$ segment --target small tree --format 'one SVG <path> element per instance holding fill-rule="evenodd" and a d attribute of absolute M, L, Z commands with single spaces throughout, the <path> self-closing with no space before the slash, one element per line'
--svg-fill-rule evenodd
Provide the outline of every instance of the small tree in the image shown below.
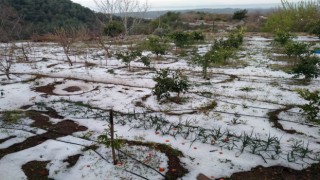
<path fill-rule="evenodd" d="M 303 54 L 304 55 L 308 55 L 310 53 L 309 49 L 311 46 L 311 44 L 309 44 L 301 42 L 290 42 L 285 45 L 285 50 L 286 54 L 290 57 L 293 56 L 297 58 L 301 58 Z"/>
<path fill-rule="evenodd" d="M 317 21 L 313 23 L 312 24 L 310 27 L 309 31 L 310 33 L 316 35 L 320 40 L 320 20 Z"/>
<path fill-rule="evenodd" d="M 182 92 L 186 92 L 189 88 L 189 83 L 187 77 L 182 75 L 180 71 L 177 71 L 173 72 L 168 69 L 163 69 L 159 72 L 157 72 L 156 76 L 153 77 L 153 79 L 156 83 L 156 84 L 153 90 L 153 94 L 157 96 L 157 100 L 160 101 L 161 99 L 170 97 L 170 92 L 174 92 L 177 93 L 177 98 L 179 102 L 180 100 L 180 95 Z"/>
<path fill-rule="evenodd" d="M 282 46 L 290 42 L 294 37 L 294 35 L 287 31 L 281 30 L 282 29 L 277 29 L 275 32 L 274 42 L 276 45 L 280 45 Z"/>
<path fill-rule="evenodd" d="M 201 32 L 194 31 L 190 33 L 190 34 L 192 40 L 197 42 L 202 41 L 204 41 L 205 37 L 205 35 Z"/>
<path fill-rule="evenodd" d="M 152 36 L 148 37 L 148 38 L 146 42 L 147 49 L 151 51 L 152 53 L 156 54 L 157 58 L 158 59 L 159 59 L 159 55 L 164 55 L 166 52 L 168 48 L 168 45 L 158 37 L 156 36 Z"/>
<path fill-rule="evenodd" d="M 172 39 L 176 46 L 177 47 L 182 48 L 187 45 L 191 43 L 190 38 L 188 33 L 178 31 L 178 32 L 171 33 L 169 36 L 170 39 Z"/>
<path fill-rule="evenodd" d="M 107 23 L 104 28 L 104 34 L 111 37 L 115 37 L 119 35 L 124 32 L 124 28 L 122 24 L 120 22 L 116 21 L 111 21 Z"/>
<path fill-rule="evenodd" d="M 142 56 L 141 51 L 137 50 L 128 50 L 123 53 L 116 53 L 116 57 L 117 59 L 121 59 L 126 65 L 127 66 L 129 71 L 131 71 L 131 65 L 130 67 L 131 62 L 135 60 L 137 58 L 141 56 Z"/>
<path fill-rule="evenodd" d="M 5 44 L 5 46 L 1 48 L 0 53 L 0 71 L 4 72 L 4 73 L 10 81 L 10 70 L 12 65 L 14 61 L 14 45 Z"/>
<path fill-rule="evenodd" d="M 312 78 L 317 78 L 320 74 L 320 58 L 316 56 L 308 56 L 304 57 L 301 57 L 301 58 L 298 64 L 293 68 L 293 72 L 295 75 L 295 77 L 300 77 L 298 76 L 304 75 L 305 79 L 308 80 Z"/>
<path fill-rule="evenodd" d="M 105 134 L 103 135 L 98 136 L 98 141 L 103 144 L 108 148 L 110 148 L 111 147 L 113 162 L 114 165 L 116 165 L 118 161 L 117 162 L 115 150 L 118 149 L 120 149 L 123 144 L 123 140 L 119 139 L 116 139 L 115 136 L 114 124 L 113 115 L 113 110 L 111 110 L 110 113 L 110 117 L 109 122 L 108 129 L 105 129 Z"/>
<path fill-rule="evenodd" d="M 72 44 L 76 42 L 78 36 L 77 31 L 75 28 L 71 27 L 67 29 L 63 28 L 56 29 L 55 33 L 54 33 L 57 37 L 58 42 L 63 49 L 65 55 L 70 66 L 74 65 L 69 56 L 71 50 Z"/>
<path fill-rule="evenodd" d="M 248 12 L 248 10 L 246 9 L 242 9 L 244 10 L 239 10 L 235 12 L 234 13 L 232 19 L 241 20 L 247 17 L 246 15 Z"/>
<path fill-rule="evenodd" d="M 320 91 L 317 91 L 311 92 L 307 89 L 300 89 L 299 91 L 298 89 L 298 94 L 304 99 L 308 101 L 309 101 L 309 103 L 301 106 L 301 108 L 306 114 L 306 118 L 308 121 L 315 122 L 319 124 L 320 123 L 320 119 L 318 115 L 320 111 Z"/>

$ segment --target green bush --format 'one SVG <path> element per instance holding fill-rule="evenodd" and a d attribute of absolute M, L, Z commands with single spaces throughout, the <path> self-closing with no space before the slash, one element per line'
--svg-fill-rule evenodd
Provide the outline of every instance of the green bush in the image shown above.
<path fill-rule="evenodd" d="M 157 55 L 157 60 L 159 56 L 160 55 L 164 55 L 168 49 L 168 46 L 165 41 L 162 41 L 159 37 L 155 36 L 149 36 L 145 43 L 146 45 L 147 50 L 148 50 Z"/>
<path fill-rule="evenodd" d="M 203 33 L 202 32 L 194 31 L 190 33 L 190 36 L 193 41 L 198 41 L 196 42 L 200 41 L 204 41 L 205 37 Z"/>
<path fill-rule="evenodd" d="M 309 103 L 301 106 L 301 108 L 306 114 L 306 118 L 308 121 L 315 122 L 319 124 L 320 122 L 318 115 L 320 111 L 320 91 L 318 91 L 310 92 L 309 90 L 305 89 L 301 89 L 297 91 L 300 96 L 306 100 L 310 102 Z"/>
<path fill-rule="evenodd" d="M 248 10 L 246 9 L 242 9 L 244 10 L 239 10 L 235 12 L 234 13 L 232 19 L 242 20 L 243 19 L 247 17 L 246 15 L 248 12 Z"/>
<path fill-rule="evenodd" d="M 161 71 L 156 74 L 153 78 L 153 79 L 156 83 L 155 87 L 153 89 L 153 94 L 157 96 L 157 100 L 160 101 L 161 99 L 170 97 L 170 92 L 174 92 L 178 94 L 177 95 L 178 101 L 180 98 L 180 93 L 185 92 L 189 89 L 189 82 L 186 76 L 183 76 L 180 71 L 171 71 L 168 69 L 162 69 Z"/>
<path fill-rule="evenodd" d="M 320 38 L 320 20 L 314 22 L 310 25 L 309 30 L 310 33 L 315 35 Z"/>
<path fill-rule="evenodd" d="M 268 19 L 265 25 L 265 30 L 272 32 L 276 29 L 281 29 L 288 32 L 288 31 L 295 32 L 308 32 L 309 30 L 309 25 L 319 20 L 320 16 L 319 11 L 319 3 L 320 1 L 314 0 L 306 0 L 304 1 L 302 0 L 298 2 L 290 2 L 286 0 L 281 0 L 282 4 L 282 6 L 280 7 L 268 17 Z"/>
<path fill-rule="evenodd" d="M 275 32 L 274 42 L 276 45 L 280 45 L 282 46 L 290 42 L 291 42 L 294 37 L 294 35 L 287 31 L 281 29 L 277 29 Z"/>
<path fill-rule="evenodd" d="M 127 66 L 129 71 L 131 70 L 130 65 L 130 63 L 136 59 L 138 57 L 142 56 L 142 55 L 141 51 L 137 50 L 128 50 L 122 53 L 116 53 L 116 57 L 117 59 L 121 59 L 126 65 Z"/>
<path fill-rule="evenodd" d="M 302 55 L 308 55 L 310 53 L 309 49 L 311 46 L 311 44 L 309 44 L 301 42 L 290 42 L 285 45 L 285 50 L 286 54 L 290 57 L 293 56 L 297 58 L 300 57 L 302 57 Z"/>
<path fill-rule="evenodd" d="M 188 33 L 179 31 L 169 34 L 169 38 L 172 39 L 176 46 L 177 47 L 182 48 L 186 46 L 187 45 L 191 44 L 191 40 Z"/>
<path fill-rule="evenodd" d="M 112 22 L 107 23 L 104 28 L 104 31 L 105 35 L 113 37 L 117 36 L 124 32 L 124 28 L 122 24 L 120 22 L 114 21 L 110 21 Z"/>
<path fill-rule="evenodd" d="M 320 58 L 316 56 L 307 56 L 305 57 L 301 57 L 300 61 L 294 67 L 292 72 L 295 74 L 295 77 L 300 77 L 298 76 L 304 75 L 305 79 L 317 78 L 320 74 Z"/>

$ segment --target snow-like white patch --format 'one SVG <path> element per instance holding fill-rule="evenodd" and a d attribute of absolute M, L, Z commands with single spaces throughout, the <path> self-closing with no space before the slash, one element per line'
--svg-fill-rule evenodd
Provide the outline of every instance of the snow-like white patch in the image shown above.
<path fill-rule="evenodd" d="M 12 81 L 1 75 L 0 98 L 0 111 L 17 109 L 24 105 L 37 104 L 29 109 L 46 111 L 42 105 L 53 108 L 62 116 L 89 128 L 84 132 L 77 132 L 70 136 L 59 138 L 62 142 L 49 140 L 37 146 L 5 156 L 0 161 L 0 178 L 5 179 L 26 179 L 21 166 L 30 161 L 52 161 L 48 165 L 49 177 L 55 179 L 139 179 L 138 177 L 123 170 L 130 170 L 149 179 L 162 179 L 161 175 L 132 160 L 123 161 L 125 164 L 117 166 L 112 165 L 111 150 L 101 145 L 95 150 L 107 160 L 105 160 L 93 151 L 83 151 L 84 147 L 96 143 L 76 137 L 83 137 L 95 140 L 108 128 L 109 110 L 115 110 L 115 128 L 117 137 L 125 139 L 166 144 L 182 152 L 185 156 L 180 158 L 189 173 L 182 179 L 195 179 L 200 172 L 210 177 L 218 177 L 229 176 L 233 173 L 248 170 L 259 165 L 265 166 L 280 165 L 296 169 L 306 168 L 308 164 L 318 162 L 307 158 L 289 162 L 286 155 L 292 150 L 292 144 L 299 143 L 316 153 L 320 148 L 318 141 L 320 137 L 319 126 L 313 125 L 306 121 L 298 106 L 308 103 L 298 95 L 295 90 L 301 88 L 306 88 L 312 91 L 319 89 L 320 79 L 314 79 L 308 84 L 302 84 L 297 80 L 292 79 L 292 75 L 282 71 L 274 71 L 268 67 L 273 64 L 285 65 L 285 62 L 275 60 L 283 54 L 273 53 L 271 47 L 272 39 L 258 36 L 244 38 L 244 47 L 239 53 L 240 59 L 248 65 L 243 68 L 208 68 L 208 80 L 202 79 L 201 67 L 188 65 L 191 57 L 178 57 L 169 52 L 161 58 L 151 63 L 151 69 L 145 68 L 141 61 L 131 61 L 131 72 L 123 62 L 114 58 L 106 58 L 103 50 L 96 48 L 83 49 L 83 54 L 69 56 L 75 65 L 69 67 L 62 49 L 55 43 L 30 43 L 34 47 L 30 55 L 31 62 L 27 63 L 21 62 L 12 64 Z M 180 71 L 190 78 L 191 86 L 189 91 L 181 95 L 182 103 L 167 102 L 159 103 L 151 92 L 155 84 L 152 79 L 156 72 L 152 68 L 157 70 L 167 68 Z M 268 151 L 264 152 L 265 161 L 261 156 L 251 153 L 252 149 L 248 146 L 241 153 L 243 134 L 266 141 L 270 136 L 279 139 L 281 153 L 272 159 Z M 123 148 L 140 160 L 150 162 L 154 169 L 163 168 L 168 171 L 168 158 L 162 153 L 147 146 L 124 146 Z M 224 139 L 228 131 L 242 137 L 234 140 L 236 146 L 217 140 L 195 140 L 200 130 L 209 130 L 216 135 L 220 129 Z M 27 132 L 1 129 L 0 139 L 17 136 L 0 144 L 1 150 L 35 135 Z M 279 122 L 285 130 L 295 130 L 301 134 L 290 134 L 275 127 L 269 119 L 269 114 L 288 105 L 294 105 L 292 109 L 278 114 Z M 45 96 L 32 90 L 35 87 L 44 86 L 56 82 L 64 82 L 55 86 L 54 93 L 62 96 L 49 95 Z M 67 168 L 66 157 L 77 154 L 82 155 L 73 168 Z M 204 54 L 210 50 L 211 44 L 196 45 L 199 54 Z M 186 125 L 182 131 L 190 131 L 188 136 L 177 134 L 178 123 Z M 318 41 L 316 37 L 298 36 L 295 41 Z M 110 50 L 117 53 L 129 46 L 113 45 Z M 38 135 L 46 131 L 20 125 L 15 127 L 35 130 Z M 157 119 L 165 125 L 158 129 L 151 120 Z M 64 89 L 72 86 L 79 87 L 80 91 L 68 92 Z M 29 81 L 37 74 L 46 76 Z M 93 62 L 94 66 L 86 67 L 85 62 Z M 149 51 L 144 51 L 142 55 L 151 55 Z M 51 118 L 50 121 L 57 122 L 61 120 Z M 195 126 L 197 130 L 187 129 Z M 28 125 L 32 122 L 23 121 Z M 79 145 L 65 143 L 71 142 Z"/>

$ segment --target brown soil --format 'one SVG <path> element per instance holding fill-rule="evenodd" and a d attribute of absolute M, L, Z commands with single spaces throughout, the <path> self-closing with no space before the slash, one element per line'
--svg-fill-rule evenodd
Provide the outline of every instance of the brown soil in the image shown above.
<path fill-rule="evenodd" d="M 70 156 L 62 162 L 67 162 L 68 163 L 67 168 L 71 168 L 72 167 L 76 164 L 80 157 L 81 156 L 83 156 L 81 154 L 77 154 L 77 155 Z"/>
<path fill-rule="evenodd" d="M 34 121 L 31 126 L 47 130 L 47 132 L 43 134 L 27 138 L 26 140 L 20 143 L 15 144 L 9 147 L 4 149 L 0 149 L 0 159 L 9 154 L 17 152 L 33 147 L 42 143 L 47 140 L 51 139 L 55 139 L 61 137 L 73 134 L 75 132 L 88 130 L 85 126 L 80 126 L 73 121 L 69 120 L 65 120 L 60 122 L 56 124 L 52 124 L 49 120 L 49 116 L 53 118 L 63 119 L 63 117 L 58 114 L 54 109 L 48 108 L 47 107 L 47 111 L 40 112 L 38 111 L 27 111 L 26 115 Z M 23 165 L 22 168 L 29 180 L 48 180 L 49 171 L 45 168 L 50 161 L 32 161 Z M 68 168 L 74 166 L 79 159 L 80 155 L 69 156 L 64 162 L 69 162 Z M 8 138 L 1 140 L 0 143 L 6 140 L 8 140 Z M 23 108 L 27 108 L 31 106 L 26 106 Z"/>
<path fill-rule="evenodd" d="M 47 97 L 49 95 L 57 95 L 62 96 L 64 95 L 57 94 L 53 92 L 55 88 L 56 85 L 59 85 L 63 83 L 64 82 L 57 82 L 46 85 L 34 88 L 32 89 L 37 92 L 44 93 L 42 96 Z M 69 92 L 75 92 L 83 90 L 80 87 L 76 86 L 71 86 L 64 89 L 62 90 Z M 99 86 L 98 86 L 93 89 L 90 91 L 98 90 L 99 88 Z M 80 79 L 73 78 L 69 78 L 67 79 L 74 80 L 78 80 Z M 88 81 L 83 81 L 86 82 L 90 82 Z M 84 92 L 81 94 L 85 93 L 87 92 Z M 67 96 L 66 94 L 65 96 Z"/>
<path fill-rule="evenodd" d="M 79 126 L 78 124 L 73 121 L 69 120 L 65 120 L 60 122 L 56 124 L 52 124 L 49 120 L 49 117 L 46 116 L 38 112 L 34 111 L 28 111 L 26 114 L 28 117 L 34 120 L 34 122 L 31 126 L 47 130 L 47 132 L 39 135 L 33 136 L 28 138 L 24 141 L 20 143 L 15 144 L 9 147 L 4 149 L 0 149 L 0 159 L 4 157 L 4 156 L 12 153 L 17 152 L 33 147 L 42 143 L 47 140 L 51 139 L 55 139 L 61 137 L 73 134 L 74 132 L 83 131 L 87 130 L 87 128 L 83 126 Z M 54 114 L 56 113 L 51 113 Z"/>
<path fill-rule="evenodd" d="M 68 87 L 62 90 L 69 92 L 75 92 L 83 90 L 79 87 L 77 86 L 72 86 Z"/>
<path fill-rule="evenodd" d="M 239 77 L 235 75 L 229 74 L 222 74 L 224 75 L 228 75 L 230 78 L 223 81 L 217 83 L 220 84 L 225 83 L 232 82 L 236 79 L 239 79 Z"/>
<path fill-rule="evenodd" d="M 267 167 L 267 168 L 260 166 L 254 168 L 249 171 L 245 172 L 241 172 L 233 174 L 230 178 L 226 178 L 224 179 L 239 180 L 244 180 L 242 179 L 250 180 L 254 180 L 258 179 L 265 180 L 316 180 L 320 179 L 320 163 L 316 164 L 314 164 L 310 167 L 300 171 L 284 167 L 279 166 Z"/>
<path fill-rule="evenodd" d="M 28 180 L 51 180 L 49 177 L 48 179 L 49 171 L 48 169 L 46 169 L 47 164 L 51 161 L 32 161 L 27 163 L 22 166 L 22 169 L 28 178 Z"/>
<path fill-rule="evenodd" d="M 183 157 L 183 156 L 182 152 L 172 148 L 169 146 L 165 144 L 151 143 L 136 141 L 125 141 L 128 145 L 145 146 L 150 147 L 156 149 L 165 154 L 168 158 L 168 170 L 166 174 L 165 175 L 167 179 L 171 180 L 175 180 L 181 178 L 186 174 L 188 173 L 188 170 L 186 169 L 181 165 L 179 157 Z"/>
<path fill-rule="evenodd" d="M 45 93 L 47 95 L 55 95 L 57 94 L 53 93 L 53 89 L 54 90 L 56 85 L 59 85 L 63 83 L 61 82 L 54 82 L 56 83 L 52 83 L 45 86 L 42 86 L 34 88 L 35 91 L 38 92 Z"/>
<path fill-rule="evenodd" d="M 273 111 L 268 113 L 269 119 L 274 125 L 273 127 L 275 127 L 286 132 L 290 134 L 298 133 L 298 132 L 294 130 L 290 130 L 284 129 L 282 125 L 281 124 L 280 122 L 279 124 L 279 120 L 278 116 L 281 112 L 286 111 L 293 108 L 295 106 L 287 106 L 287 107 Z"/>
<path fill-rule="evenodd" d="M 9 136 L 9 137 L 2 139 L 0 139 L 0 144 L 1 144 L 6 141 L 16 137 L 17 136 Z"/>

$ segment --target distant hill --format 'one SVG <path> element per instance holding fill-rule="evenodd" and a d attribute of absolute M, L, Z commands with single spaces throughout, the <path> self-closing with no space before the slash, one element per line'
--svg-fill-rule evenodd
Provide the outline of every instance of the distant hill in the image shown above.
<path fill-rule="evenodd" d="M 173 12 L 187 13 L 188 12 L 202 12 L 216 14 L 233 14 L 234 12 L 245 8 L 218 8 L 213 9 L 209 8 L 203 8 L 201 9 L 195 9 L 177 10 L 169 10 L 153 11 L 149 11 L 145 13 L 143 18 L 150 19 L 154 19 L 165 14 L 170 11 Z M 271 8 L 246 8 L 248 11 L 249 13 L 253 12 L 257 12 L 257 11 L 261 14 L 265 14 L 273 10 L 273 8 L 269 7 Z M 138 14 L 133 12 L 134 13 L 129 13 L 129 16 L 138 16 Z"/>
<path fill-rule="evenodd" d="M 24 27 L 23 36 L 26 37 L 33 33 L 44 34 L 49 32 L 53 32 L 55 28 L 60 27 L 72 26 L 75 27 L 84 26 L 90 29 L 95 29 L 97 24 L 96 17 L 95 13 L 91 10 L 80 5 L 72 2 L 69 0 L 3 0 L 7 5 L 11 6 L 22 19 L 21 23 Z"/>

